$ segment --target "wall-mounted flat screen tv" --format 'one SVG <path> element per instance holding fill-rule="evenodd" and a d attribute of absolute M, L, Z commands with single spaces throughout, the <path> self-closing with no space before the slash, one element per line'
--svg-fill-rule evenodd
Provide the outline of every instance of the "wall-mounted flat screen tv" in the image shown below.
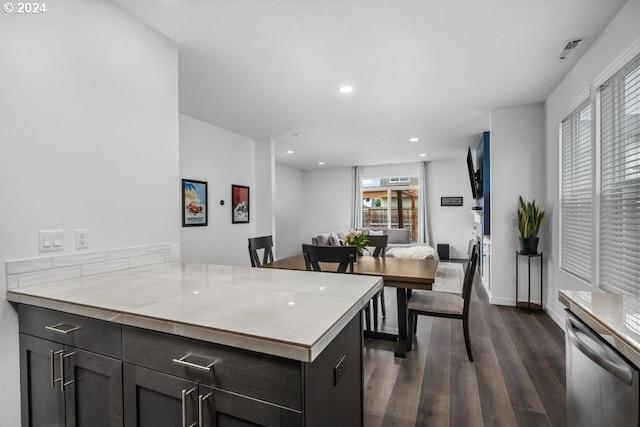
<path fill-rule="evenodd" d="M 467 163 L 468 171 L 470 182 L 471 190 L 473 198 L 476 199 L 479 197 L 475 171 L 472 155 L 471 149 L 469 146 L 467 156 Z"/>

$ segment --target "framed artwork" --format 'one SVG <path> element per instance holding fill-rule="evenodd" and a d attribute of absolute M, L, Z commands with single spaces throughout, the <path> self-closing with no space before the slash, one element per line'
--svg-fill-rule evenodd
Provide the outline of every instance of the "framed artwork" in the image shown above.
<path fill-rule="evenodd" d="M 249 197 L 249 186 L 232 185 L 232 224 L 241 223 L 249 223 L 250 214 Z"/>
<path fill-rule="evenodd" d="M 441 206 L 463 206 L 463 197 L 441 197 Z"/>
<path fill-rule="evenodd" d="M 197 226 L 208 226 L 208 212 L 207 205 L 208 201 L 207 194 L 207 182 L 187 179 L 182 179 L 182 227 Z"/>

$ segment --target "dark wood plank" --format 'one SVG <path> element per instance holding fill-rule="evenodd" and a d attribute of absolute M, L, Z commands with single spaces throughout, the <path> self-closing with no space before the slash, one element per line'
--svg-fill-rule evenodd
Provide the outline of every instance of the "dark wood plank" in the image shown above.
<path fill-rule="evenodd" d="M 533 412 L 517 408 L 514 408 L 515 413 L 518 427 L 552 427 L 546 414 L 542 413 Z"/>
<path fill-rule="evenodd" d="M 518 316 L 523 326 L 529 331 L 530 339 L 534 344 L 546 363 L 552 370 L 558 381 L 564 385 L 566 367 L 564 340 L 559 343 L 556 339 L 557 331 L 561 331 L 555 323 L 551 325 L 546 322 L 543 318 L 550 319 L 545 313 L 533 313 L 530 315 L 522 310 L 518 310 Z"/>
<path fill-rule="evenodd" d="M 564 384 L 558 381 L 548 364 L 524 361 L 526 367 L 543 404 L 546 413 L 550 421 L 553 426 L 566 426 L 566 392 Z"/>
<path fill-rule="evenodd" d="M 449 425 L 450 405 L 450 363 L 441 363 L 450 360 L 450 323 L 449 319 L 433 318 L 431 328 L 431 333 L 427 355 L 427 359 L 422 380 L 416 425 Z M 418 327 L 418 333 L 422 332 L 423 325 L 427 319 L 422 319 L 423 321 Z"/>
<path fill-rule="evenodd" d="M 476 339 L 474 364 L 475 364 L 478 387 L 483 416 L 486 416 L 502 420 L 509 425 L 515 425 L 515 416 L 511 406 L 511 402 L 504 379 L 493 348 L 491 344 L 491 340 L 488 338 Z"/>
<path fill-rule="evenodd" d="M 455 354 L 451 353 L 451 381 L 450 414 L 450 425 L 467 426 L 475 425 L 482 417 L 482 413 L 475 372 L 474 363 L 468 360 L 467 354 Z"/>

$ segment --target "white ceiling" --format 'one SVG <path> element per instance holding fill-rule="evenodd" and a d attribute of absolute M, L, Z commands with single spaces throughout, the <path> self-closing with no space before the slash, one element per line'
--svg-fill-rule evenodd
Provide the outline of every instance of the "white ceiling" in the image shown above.
<path fill-rule="evenodd" d="M 626 0 L 425 0 L 419 1 L 331 0 L 113 0 L 128 11 L 179 44 L 180 112 L 253 139 L 275 138 L 276 162 L 301 169 L 411 162 L 463 156 L 468 146 L 476 143 L 481 132 L 490 129 L 490 109 L 544 101 L 620 9 Z M 558 58 L 567 40 L 584 39 L 572 56 L 563 61 Z M 355 90 L 349 95 L 339 94 L 338 87 L 349 83 Z M 420 141 L 413 143 L 407 140 L 416 135 Z"/>

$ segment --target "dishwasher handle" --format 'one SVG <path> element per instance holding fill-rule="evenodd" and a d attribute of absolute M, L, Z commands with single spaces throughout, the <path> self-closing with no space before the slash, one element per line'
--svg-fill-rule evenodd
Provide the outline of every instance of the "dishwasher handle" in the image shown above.
<path fill-rule="evenodd" d="M 567 312 L 566 323 L 566 330 L 569 341 L 586 356 L 601 367 L 628 384 L 632 384 L 634 376 L 632 370 L 625 361 L 608 348 L 601 338 L 592 332 L 578 319 L 574 317 L 571 313 Z M 580 332 L 587 336 L 604 349 L 605 355 L 601 355 L 595 351 L 588 345 L 581 340 L 576 331 Z"/>

